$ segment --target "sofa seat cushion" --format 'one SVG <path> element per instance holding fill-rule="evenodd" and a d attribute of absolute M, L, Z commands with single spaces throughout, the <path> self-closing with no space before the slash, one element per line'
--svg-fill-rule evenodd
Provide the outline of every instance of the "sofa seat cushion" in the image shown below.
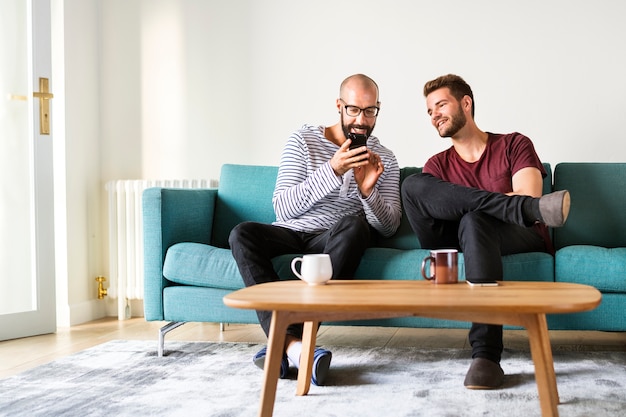
<path fill-rule="evenodd" d="M 177 284 L 233 290 L 243 288 L 243 282 L 235 261 L 230 250 L 203 244 L 187 242 L 176 244 L 170 247 L 166 254 L 163 270 L 164 277 Z M 422 261 L 429 254 L 429 250 L 423 249 L 402 250 L 398 249 L 376 247 L 367 249 L 355 274 L 355 279 L 414 280 L 423 280 L 420 270 Z M 524 281 L 553 281 L 554 260 L 551 255 L 543 253 L 524 253 L 506 256 L 502 258 L 505 280 Z M 291 271 L 290 265 L 293 258 L 301 255 L 295 254 L 277 256 L 272 260 L 274 268 L 281 279 L 296 279 Z M 463 254 L 459 254 L 459 280 L 465 279 Z"/>
<path fill-rule="evenodd" d="M 167 250 L 163 267 L 163 276 L 169 280 L 178 284 L 234 290 L 243 288 L 243 282 L 236 263 L 230 250 L 199 243 L 186 242 L 173 245 Z"/>
<path fill-rule="evenodd" d="M 388 279 L 411 280 L 422 280 L 421 269 L 421 264 L 424 258 L 428 256 L 430 251 L 426 249 L 403 250 L 387 248 L 368 248 L 356 272 L 356 279 Z M 553 281 L 554 258 L 546 253 L 537 253 L 533 252 L 502 256 L 503 272 L 503 279 L 510 281 Z M 458 266 L 459 280 L 465 280 L 464 255 L 460 253 L 458 259 Z"/>
<path fill-rule="evenodd" d="M 556 264 L 555 277 L 556 281 L 579 283 L 593 286 L 604 293 L 626 293 L 626 248 L 607 248 L 589 245 L 572 245 L 558 250 L 556 254 Z"/>
<path fill-rule="evenodd" d="M 188 242 L 174 244 L 167 250 L 163 268 L 163 276 L 173 283 L 184 285 L 232 290 L 237 290 L 243 288 L 244 284 L 231 250 L 204 244 Z M 290 268 L 291 262 L 294 257 L 302 255 L 292 254 L 278 256 L 272 260 L 275 269 L 281 279 L 296 279 Z"/>
<path fill-rule="evenodd" d="M 426 249 L 418 249 L 406 250 L 376 247 L 366 249 L 364 255 L 355 274 L 355 279 L 409 280 L 423 280 L 421 273 L 421 262 L 431 252 Z M 554 282 L 554 259 L 552 255 L 545 253 L 533 252 L 502 256 L 504 280 L 513 281 L 541 281 Z M 283 255 L 273 259 L 274 266 L 281 279 L 295 279 L 290 269 L 290 263 L 295 255 Z M 465 280 L 464 254 L 460 253 L 458 259 L 458 266 L 459 280 Z"/>
<path fill-rule="evenodd" d="M 508 281 L 539 281 L 554 282 L 554 268 L 555 262 L 554 257 L 550 254 L 542 252 L 530 252 L 528 253 L 523 253 L 503 256 L 502 258 L 504 279 Z"/>
<path fill-rule="evenodd" d="M 421 271 L 420 273 L 422 260 L 429 255 L 429 250 L 421 249 L 415 249 L 405 250 L 389 248 L 368 248 L 363 257 L 355 274 L 355 279 L 373 279 L 396 280 L 422 280 Z M 459 266 L 459 276 L 462 276 L 461 272 L 463 263 L 460 255 Z"/>
<path fill-rule="evenodd" d="M 365 279 L 394 280 L 413 280 L 422 279 L 420 271 L 422 260 L 428 255 L 429 251 L 421 249 L 407 250 L 403 250 L 387 248 L 372 247 L 367 249 L 363 257 L 355 274 L 354 279 L 365 280 Z M 290 267 L 290 263 L 294 256 L 302 256 L 300 255 L 283 255 L 273 259 L 273 264 L 278 274 L 281 279 L 291 279 L 295 278 L 292 273 Z M 459 262 L 459 272 L 461 272 L 462 265 L 462 261 Z"/>

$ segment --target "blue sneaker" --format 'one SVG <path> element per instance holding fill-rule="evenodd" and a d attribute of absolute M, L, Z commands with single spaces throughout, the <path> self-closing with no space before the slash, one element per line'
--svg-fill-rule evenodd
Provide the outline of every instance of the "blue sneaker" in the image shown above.
<path fill-rule="evenodd" d="M 332 353 L 328 350 L 322 348 L 316 347 L 314 353 L 314 357 L 311 381 L 314 385 L 319 386 L 323 385 L 325 379 L 328 373 L 332 357 Z"/>
<path fill-rule="evenodd" d="M 263 347 L 260 351 L 255 354 L 253 358 L 253 363 L 261 369 L 264 369 L 264 365 L 267 352 L 266 353 L 267 348 Z M 283 353 L 283 357 L 281 363 L 280 375 L 278 376 L 282 379 L 285 379 L 287 377 L 289 370 L 289 364 L 288 359 L 285 353 Z"/>

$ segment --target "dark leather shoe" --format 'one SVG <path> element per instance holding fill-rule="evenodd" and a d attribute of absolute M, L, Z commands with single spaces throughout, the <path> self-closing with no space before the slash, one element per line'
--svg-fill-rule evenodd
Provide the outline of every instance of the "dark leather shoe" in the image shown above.
<path fill-rule="evenodd" d="M 466 376 L 464 382 L 464 386 L 469 389 L 481 390 L 496 389 L 502 385 L 504 377 L 504 373 L 499 364 L 490 360 L 483 358 L 474 358 Z"/>
<path fill-rule="evenodd" d="M 542 196 L 539 201 L 539 209 L 543 223 L 550 227 L 560 227 L 565 224 L 570 208 L 570 193 L 566 190 L 561 190 Z"/>

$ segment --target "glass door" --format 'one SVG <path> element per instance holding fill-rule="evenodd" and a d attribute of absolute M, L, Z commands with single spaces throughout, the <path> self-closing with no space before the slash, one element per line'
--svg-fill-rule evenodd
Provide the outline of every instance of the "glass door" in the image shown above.
<path fill-rule="evenodd" d="M 50 0 L 1 0 L 0 5 L 0 297 L 0 340 L 54 332 L 56 327 L 54 247 L 53 185 L 52 168 L 52 128 L 50 118 L 53 103 L 51 72 L 51 31 Z"/>

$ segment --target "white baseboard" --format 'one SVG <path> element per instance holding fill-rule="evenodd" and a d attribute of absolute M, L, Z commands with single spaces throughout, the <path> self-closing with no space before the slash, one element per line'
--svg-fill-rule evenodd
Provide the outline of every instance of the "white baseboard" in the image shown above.
<path fill-rule="evenodd" d="M 62 327 L 67 327 L 76 325 L 99 319 L 106 316 L 105 304 L 104 304 L 103 300 L 96 300 L 98 299 L 70 305 L 65 308 L 58 308 L 57 326 Z"/>
<path fill-rule="evenodd" d="M 117 300 L 107 298 L 103 300 L 97 299 L 75 304 L 57 309 L 57 327 L 68 327 L 108 317 L 118 317 L 117 304 Z M 143 300 L 130 300 L 129 307 L 129 317 L 143 317 Z"/>
<path fill-rule="evenodd" d="M 117 317 L 122 320 L 134 317 L 144 317 L 143 300 L 128 300 L 128 304 L 125 313 L 123 317 L 118 317 L 118 304 L 117 299 L 108 299 L 106 305 L 106 317 Z"/>

